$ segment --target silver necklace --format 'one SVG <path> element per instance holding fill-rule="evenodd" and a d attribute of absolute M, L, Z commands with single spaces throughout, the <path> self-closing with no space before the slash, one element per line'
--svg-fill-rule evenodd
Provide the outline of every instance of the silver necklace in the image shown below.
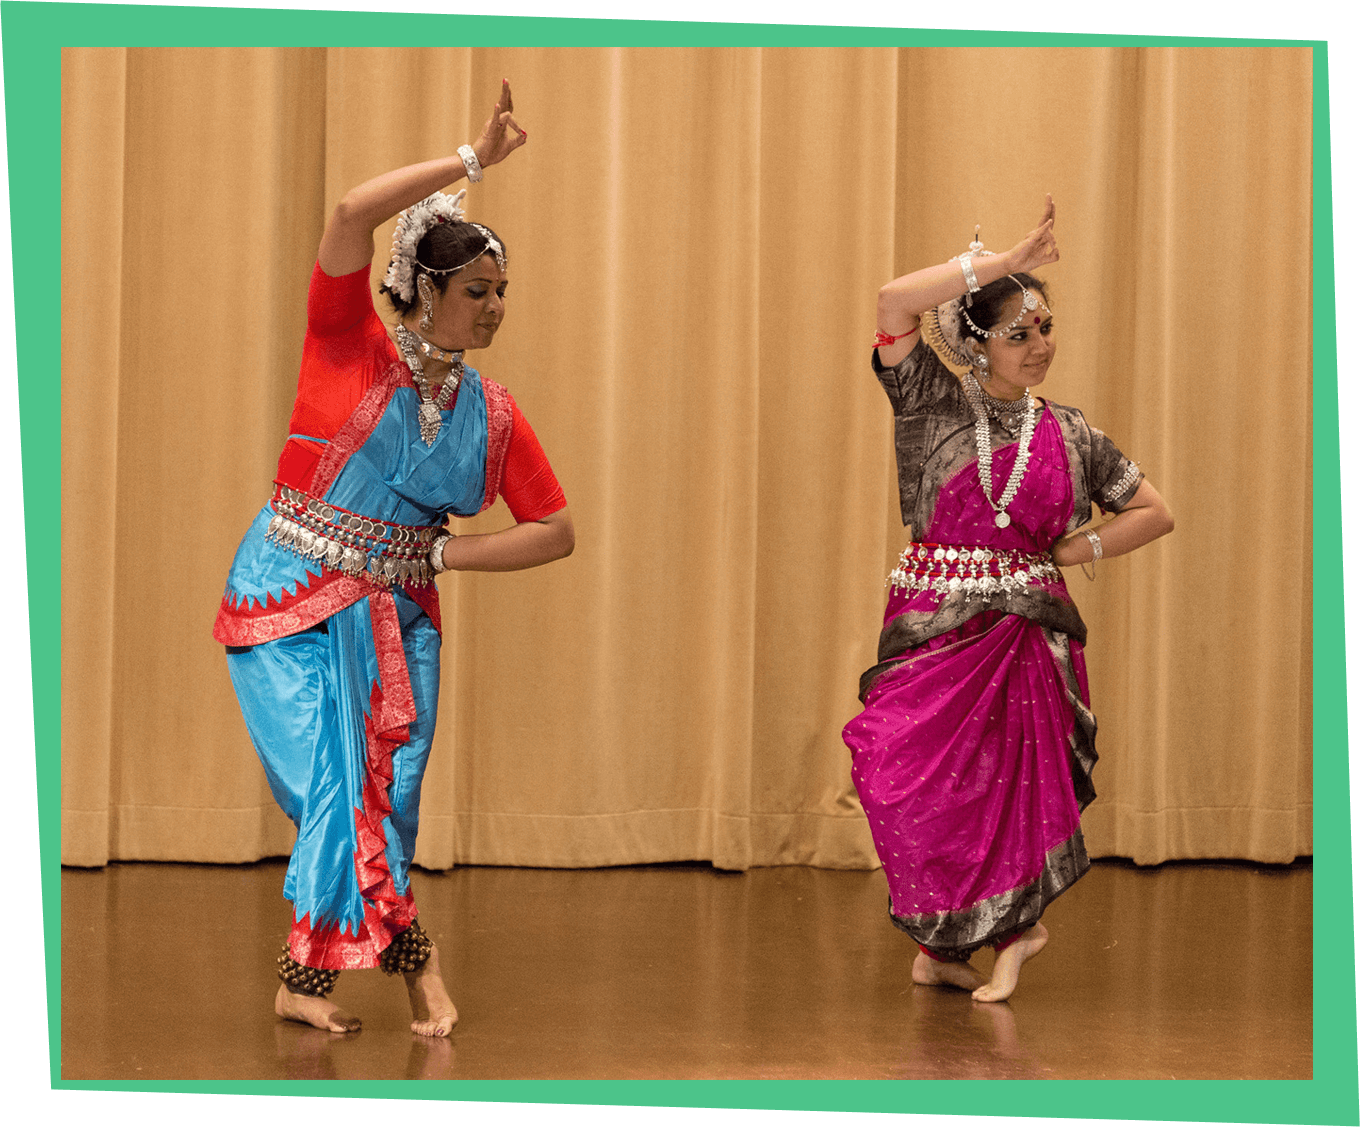
<path fill-rule="evenodd" d="M 984 392 L 983 396 L 989 417 L 993 418 L 1008 435 L 1014 434 L 1022 422 L 1028 399 L 1023 397 L 1013 402 L 995 399 Z"/>
<path fill-rule="evenodd" d="M 418 414 L 421 437 L 427 446 L 432 446 L 437 438 L 442 422 L 441 411 L 448 408 L 464 374 L 461 352 L 445 352 L 436 348 L 399 323 L 395 329 L 396 341 L 404 359 L 411 371 L 420 399 Z M 419 353 L 433 348 L 432 358 L 452 362 L 452 367 L 445 379 L 437 397 L 432 395 Z"/>
<path fill-rule="evenodd" d="M 965 392 L 976 417 L 975 427 L 980 483 L 983 494 L 995 513 L 995 525 L 1000 528 L 1007 528 L 1012 520 L 1006 510 L 1014 498 L 1023 479 L 1030 456 L 1030 447 L 1037 423 L 1037 412 L 1027 387 L 1020 402 L 1024 412 L 1014 465 L 1000 499 L 992 499 L 992 452 L 989 419 L 989 407 L 980 386 L 971 372 L 966 372 L 964 379 Z"/>
<path fill-rule="evenodd" d="M 983 399 L 989 414 L 1000 420 L 1018 420 L 1027 405 L 1027 397 L 1023 396 L 1013 401 L 996 398 L 983 391 Z"/>
<path fill-rule="evenodd" d="M 425 355 L 438 362 L 446 362 L 452 364 L 461 363 L 462 351 L 447 351 L 440 348 L 416 333 L 408 329 L 404 325 L 400 327 L 413 338 L 420 351 Z"/>

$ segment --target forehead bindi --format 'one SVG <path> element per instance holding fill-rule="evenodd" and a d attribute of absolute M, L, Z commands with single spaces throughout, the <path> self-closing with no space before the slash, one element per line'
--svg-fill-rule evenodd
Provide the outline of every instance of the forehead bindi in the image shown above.
<path fill-rule="evenodd" d="M 507 280 L 504 274 L 494 268 L 490 271 L 480 271 L 463 278 L 463 285 L 470 286 L 479 284 L 494 287 L 504 284 Z"/>

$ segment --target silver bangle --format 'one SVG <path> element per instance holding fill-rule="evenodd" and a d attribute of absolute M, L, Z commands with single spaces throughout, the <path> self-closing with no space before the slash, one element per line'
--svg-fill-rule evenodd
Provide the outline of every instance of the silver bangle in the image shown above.
<path fill-rule="evenodd" d="M 481 181 L 483 177 L 483 171 L 474 149 L 468 143 L 458 147 L 457 154 L 461 159 L 465 168 L 468 180 L 473 183 Z"/>
<path fill-rule="evenodd" d="M 444 546 L 454 537 L 449 534 L 443 534 L 434 540 L 429 555 L 429 563 L 435 573 L 442 573 L 448 570 L 443 561 Z"/>
<path fill-rule="evenodd" d="M 977 293 L 981 288 L 978 282 L 972 264 L 972 253 L 965 253 L 958 258 L 969 293 Z"/>
<path fill-rule="evenodd" d="M 1097 533 L 1093 530 L 1087 529 L 1084 534 L 1092 544 L 1093 552 L 1093 558 L 1088 572 L 1086 562 L 1079 564 L 1083 574 L 1090 580 L 1094 582 L 1095 576 L 1094 571 L 1096 562 L 1102 558 L 1103 552 L 1101 542 Z"/>

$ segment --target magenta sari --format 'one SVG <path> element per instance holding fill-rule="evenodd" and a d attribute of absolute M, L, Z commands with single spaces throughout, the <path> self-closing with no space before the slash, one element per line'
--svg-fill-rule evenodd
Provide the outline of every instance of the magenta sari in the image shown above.
<path fill-rule="evenodd" d="M 892 921 L 940 958 L 964 958 L 983 945 L 994 944 L 1037 922 L 1045 907 L 1089 868 L 1079 824 L 1080 811 L 1095 795 L 1090 785 L 1095 733 L 1080 642 L 1053 626 L 1076 613 L 1059 572 L 1044 561 L 1000 587 L 896 586 L 886 608 L 879 665 L 866 674 L 865 708 L 842 733 L 853 755 L 853 777 L 888 879 Z M 942 480 L 922 542 L 948 549 L 990 549 L 989 558 L 1045 557 L 1074 516 L 1073 474 L 1062 427 L 1047 404 L 1033 435 L 1028 470 L 1008 511 L 1013 523 L 1002 530 L 981 490 L 975 454 Z M 1016 443 L 994 452 L 992 495 L 999 498 L 1015 461 Z M 962 430 L 956 441 L 972 444 L 972 433 Z"/>

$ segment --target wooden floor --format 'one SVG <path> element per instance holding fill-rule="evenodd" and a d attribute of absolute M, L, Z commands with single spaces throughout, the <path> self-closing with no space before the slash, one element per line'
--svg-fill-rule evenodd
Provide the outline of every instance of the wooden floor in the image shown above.
<path fill-rule="evenodd" d="M 1049 947 L 1026 966 L 1019 990 L 1008 1004 L 979 1005 L 960 991 L 913 986 L 909 975 L 914 946 L 888 922 L 883 874 L 782 867 L 730 874 L 692 865 L 583 870 L 468 868 L 412 875 L 421 921 L 437 942 L 461 1022 L 448 1042 L 429 1042 L 410 1034 L 403 988 L 377 971 L 346 972 L 333 997 L 365 1020 L 362 1032 L 338 1036 L 276 1019 L 274 963 L 290 918 L 281 894 L 283 862 L 247 866 L 131 864 L 62 872 L 62 1074 L 65 1079 L 719 1078 L 1309 1078 L 1312 1073 L 1312 874 L 1309 866 L 1169 865 L 1149 870 L 1105 861 L 1048 910 Z"/>

